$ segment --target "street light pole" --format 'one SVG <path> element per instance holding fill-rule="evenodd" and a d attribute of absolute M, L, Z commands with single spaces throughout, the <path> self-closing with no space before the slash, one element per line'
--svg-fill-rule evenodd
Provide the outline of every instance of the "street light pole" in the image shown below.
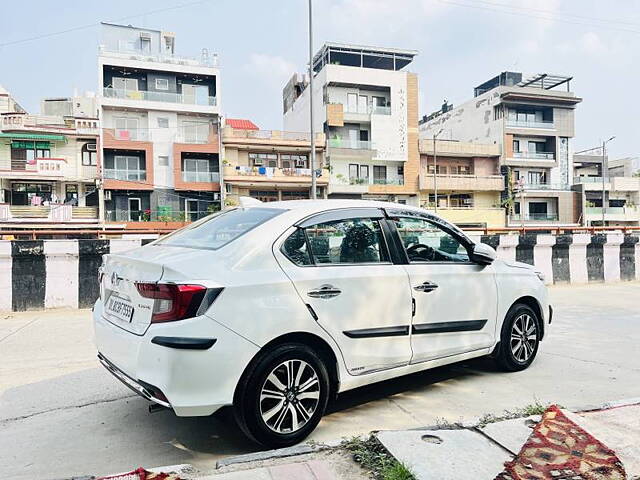
<path fill-rule="evenodd" d="M 311 178 L 311 199 L 317 199 L 316 184 L 316 163 L 315 140 L 314 122 L 313 113 L 313 44 L 312 21 L 312 0 L 308 0 L 308 5 L 309 23 L 308 27 L 309 37 L 309 98 L 310 112 L 310 141 L 311 151 L 310 156 Z"/>

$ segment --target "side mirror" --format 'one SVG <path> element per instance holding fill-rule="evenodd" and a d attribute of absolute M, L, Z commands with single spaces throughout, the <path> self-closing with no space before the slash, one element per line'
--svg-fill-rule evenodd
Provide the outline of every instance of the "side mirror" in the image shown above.
<path fill-rule="evenodd" d="M 483 265 L 489 265 L 497 258 L 497 254 L 495 250 L 490 246 L 482 243 L 479 243 L 474 245 L 470 258 L 472 262 Z"/>

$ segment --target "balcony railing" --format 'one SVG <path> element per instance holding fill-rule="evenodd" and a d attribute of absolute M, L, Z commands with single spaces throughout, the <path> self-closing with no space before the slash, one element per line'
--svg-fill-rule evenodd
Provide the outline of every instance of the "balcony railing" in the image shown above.
<path fill-rule="evenodd" d="M 213 211 L 194 211 L 186 212 L 182 211 L 148 210 L 124 210 L 109 210 L 105 211 L 105 220 L 109 222 L 127 222 L 134 221 L 147 222 L 151 221 L 158 222 L 189 222 L 197 220 L 213 213 Z"/>
<path fill-rule="evenodd" d="M 185 56 L 180 56 L 169 54 L 157 54 L 144 51 L 139 48 L 126 48 L 121 46 L 103 45 L 99 45 L 99 54 L 105 56 L 125 57 L 127 58 L 136 57 L 135 60 L 145 61 L 149 61 L 182 65 L 191 65 L 211 67 L 219 67 L 219 59 L 217 54 L 202 56 L 200 58 Z"/>
<path fill-rule="evenodd" d="M 200 97 L 196 95 L 186 95 L 177 93 L 163 92 L 158 92 L 139 90 L 134 90 L 120 89 L 109 87 L 103 88 L 103 94 L 105 98 L 112 98 L 161 102 L 183 104 L 213 106 L 217 105 L 217 101 L 216 97 Z"/>
<path fill-rule="evenodd" d="M 506 119 L 506 127 L 525 128 L 554 129 L 554 121 L 534 121 L 516 120 L 512 120 Z"/>
<path fill-rule="evenodd" d="M 275 177 L 311 177 L 312 170 L 308 168 L 287 168 L 265 167 L 261 167 L 257 166 L 253 167 L 243 166 L 229 166 L 225 168 L 225 177 L 238 175 L 239 176 Z"/>
<path fill-rule="evenodd" d="M 396 179 L 373 179 L 373 184 L 376 185 L 404 185 L 404 179 L 402 178 L 398 178 Z"/>
<path fill-rule="evenodd" d="M 525 183 L 523 186 L 524 190 L 557 190 L 566 191 L 571 189 L 570 185 L 565 184 L 553 183 Z"/>
<path fill-rule="evenodd" d="M 335 139 L 329 139 L 329 147 L 336 148 L 356 149 L 367 150 L 372 150 L 372 145 L 370 141 L 349 139 L 333 138 Z"/>
<path fill-rule="evenodd" d="M 488 175 L 482 176 L 470 174 L 436 174 L 438 188 L 449 190 L 473 190 L 496 191 L 504 190 L 504 178 L 500 175 Z M 428 173 L 423 169 L 420 174 L 420 189 L 425 190 L 433 189 L 434 185 L 434 177 L 433 173 Z"/>
<path fill-rule="evenodd" d="M 542 213 L 530 213 L 524 215 L 524 221 L 558 221 L 558 214 Z M 519 214 L 515 214 L 510 216 L 510 221 L 522 221 L 522 216 Z"/>
<path fill-rule="evenodd" d="M 619 215 L 625 213 L 625 207 L 607 207 L 603 210 L 605 214 L 614 214 Z M 584 212 L 588 215 L 602 215 L 602 207 L 586 207 Z"/>
<path fill-rule="evenodd" d="M 371 115 L 369 114 L 378 115 L 391 115 L 391 106 L 376 106 L 370 105 L 365 109 L 359 109 L 351 110 L 346 108 L 343 103 L 344 113 L 347 114 L 352 114 Z"/>
<path fill-rule="evenodd" d="M 513 157 L 516 158 L 536 159 L 549 160 L 554 160 L 555 156 L 553 152 L 513 152 Z"/>
<path fill-rule="evenodd" d="M 104 172 L 104 178 L 109 179 L 119 180 L 126 181 L 146 181 L 146 170 L 127 170 L 105 169 Z"/>
<path fill-rule="evenodd" d="M 217 183 L 220 181 L 220 177 L 219 172 L 194 172 L 182 171 L 182 178 L 184 182 L 209 183 Z"/>

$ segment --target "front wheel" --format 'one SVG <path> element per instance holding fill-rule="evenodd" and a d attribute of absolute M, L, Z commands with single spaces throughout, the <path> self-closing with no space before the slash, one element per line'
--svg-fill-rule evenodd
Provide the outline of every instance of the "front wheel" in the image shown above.
<path fill-rule="evenodd" d="M 243 377 L 238 387 L 234 404 L 234 411 L 239 426 L 250 438 L 263 445 L 276 448 L 290 446 L 300 442 L 314 430 L 325 411 L 329 396 L 329 376 L 323 360 L 308 346 L 300 344 L 284 344 L 264 353 Z"/>
<path fill-rule="evenodd" d="M 536 314 L 529 306 L 522 304 L 515 304 L 508 312 L 503 325 L 499 349 L 495 358 L 499 366 L 506 371 L 520 371 L 525 369 L 533 362 L 538 350 L 540 338 L 539 320 Z"/>

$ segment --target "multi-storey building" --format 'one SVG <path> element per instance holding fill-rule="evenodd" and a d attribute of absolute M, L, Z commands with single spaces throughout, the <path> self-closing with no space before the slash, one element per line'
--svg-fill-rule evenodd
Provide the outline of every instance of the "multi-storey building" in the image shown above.
<path fill-rule="evenodd" d="M 545 74 L 539 74 L 525 78 L 519 72 L 504 72 L 475 88 L 473 99 L 455 108 L 448 106 L 424 119 L 420 127 L 420 138 L 456 139 L 464 142 L 485 143 L 495 143 L 501 147 L 501 173 L 507 177 L 506 187 L 501 200 L 509 212 L 507 224 L 517 226 L 522 224 L 545 225 L 577 225 L 581 216 L 579 195 L 571 191 L 572 174 L 570 148 L 570 140 L 574 135 L 574 110 L 581 101 L 569 88 L 571 77 Z"/>
<path fill-rule="evenodd" d="M 420 205 L 431 210 L 437 210 L 438 214 L 461 227 L 503 227 L 505 223 L 505 211 L 501 204 L 501 194 L 505 186 L 504 178 L 500 173 L 500 147 L 496 144 L 469 143 L 445 140 L 435 140 L 426 138 L 420 140 L 419 148 L 421 161 L 419 178 L 420 196 Z"/>
<path fill-rule="evenodd" d="M 180 57 L 175 54 L 175 37 L 173 33 L 156 30 L 102 23 L 102 36 L 98 59 L 100 112 L 103 129 L 103 152 L 104 202 L 107 221 L 134 221 L 160 219 L 196 219 L 220 207 L 219 148 L 220 83 L 216 57 L 203 50 L 199 58 Z"/>
<path fill-rule="evenodd" d="M 310 167 L 310 134 L 302 132 L 259 130 L 252 122 L 244 120 L 226 119 L 225 126 L 222 131 L 222 140 L 224 152 L 223 163 L 223 176 L 226 193 L 225 201 L 228 206 L 237 204 L 240 196 L 249 196 L 264 201 L 303 199 L 309 199 L 313 172 Z M 323 133 L 318 133 L 315 140 L 316 150 L 316 178 L 318 198 L 327 198 L 328 171 L 324 166 L 325 137 Z"/>
<path fill-rule="evenodd" d="M 609 161 L 604 155 L 604 163 L 607 167 L 603 169 L 603 157 L 601 148 L 573 155 L 574 174 L 575 173 L 573 189 L 580 193 L 583 203 L 584 223 L 589 226 L 593 225 L 602 226 L 604 217 L 604 226 L 636 226 L 640 224 L 640 177 L 633 175 L 632 159 L 615 160 Z"/>
<path fill-rule="evenodd" d="M 310 131 L 309 104 L 312 95 L 314 110 L 314 130 L 325 134 L 327 139 L 327 157 L 330 174 L 328 189 L 328 198 L 358 198 L 392 200 L 414 204 L 418 204 L 418 179 L 419 163 L 418 140 L 418 75 L 403 70 L 413 61 L 416 51 L 327 43 L 314 55 L 312 71 L 314 75 L 313 92 L 310 91 L 308 79 L 303 75 L 294 75 L 283 90 L 284 129 L 288 131 Z"/>
<path fill-rule="evenodd" d="M 98 149 L 100 132 L 95 97 L 80 97 L 43 100 L 42 105 L 43 114 L 27 114 L 5 90 L 0 95 L 0 159 L 0 228 L 11 230 L 60 226 L 67 228 L 98 226 L 98 195 L 97 188 L 99 161 Z"/>

